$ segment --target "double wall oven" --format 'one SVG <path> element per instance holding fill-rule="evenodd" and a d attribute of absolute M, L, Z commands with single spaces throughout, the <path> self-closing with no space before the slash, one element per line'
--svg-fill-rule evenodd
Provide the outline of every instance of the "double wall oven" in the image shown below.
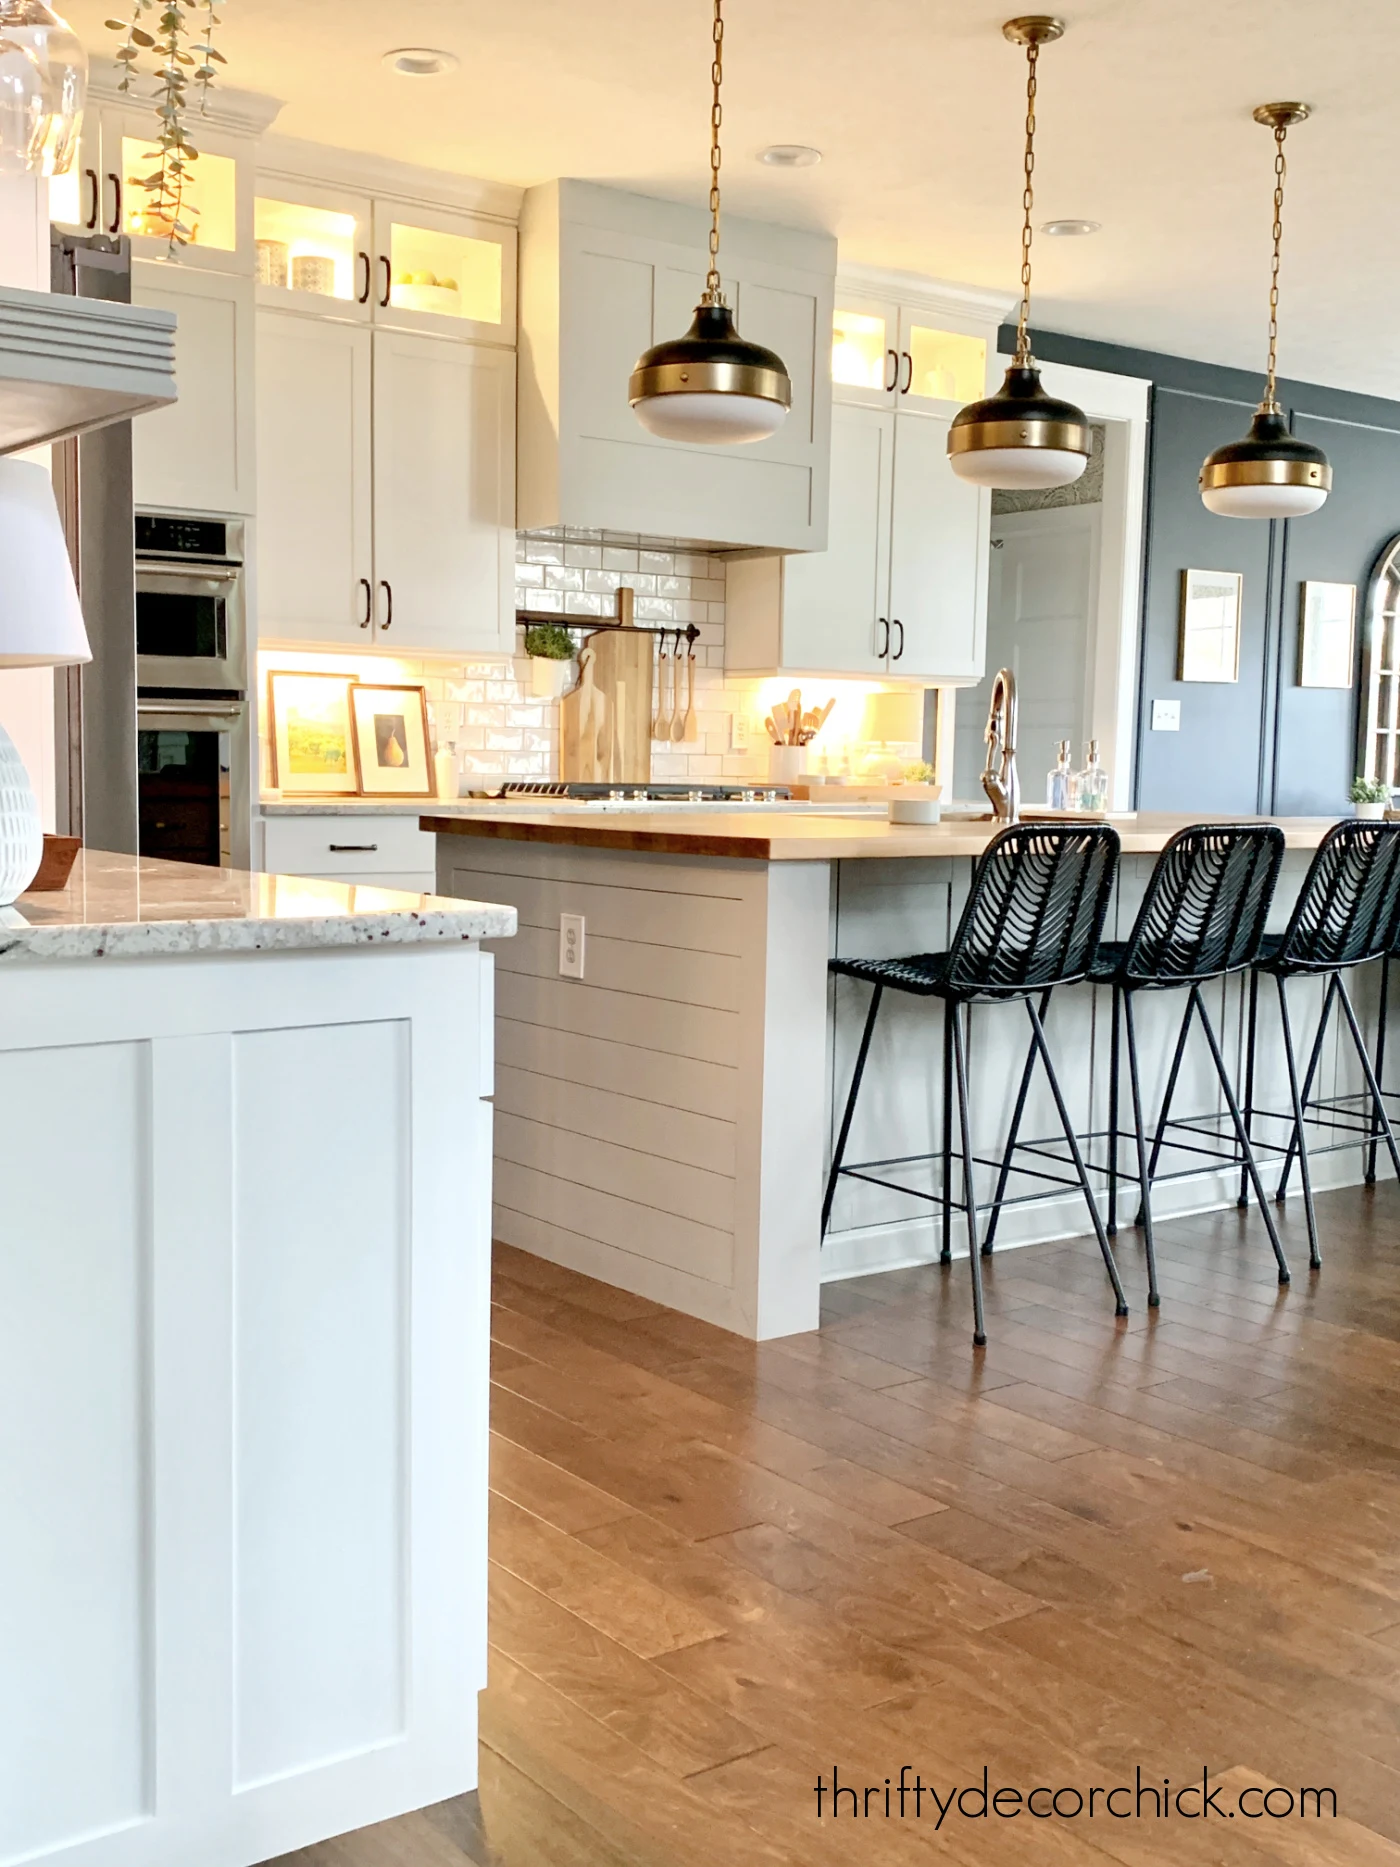
<path fill-rule="evenodd" d="M 251 740 L 247 693 L 243 522 L 139 510 L 135 517 L 139 844 L 143 856 L 247 869 L 250 865 Z"/>

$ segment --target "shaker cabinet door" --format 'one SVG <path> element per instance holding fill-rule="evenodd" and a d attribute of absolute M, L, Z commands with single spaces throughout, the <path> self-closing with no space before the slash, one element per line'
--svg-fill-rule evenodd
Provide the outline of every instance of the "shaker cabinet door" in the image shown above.
<path fill-rule="evenodd" d="M 837 404 L 832 411 L 831 486 L 827 550 L 784 559 L 781 667 L 873 675 L 885 672 L 887 647 L 891 480 L 895 441 L 895 416 L 870 408 Z"/>
<path fill-rule="evenodd" d="M 514 353 L 507 350 L 379 329 L 374 334 L 373 407 L 377 642 L 400 652 L 510 653 L 514 639 Z"/>
<path fill-rule="evenodd" d="M 252 278 L 191 270 L 176 263 L 133 260 L 132 299 L 136 304 L 169 310 L 177 316 L 175 351 L 178 401 L 138 418 L 132 426 L 133 482 L 136 505 L 229 515 L 253 512 L 255 491 L 255 324 Z"/>
<path fill-rule="evenodd" d="M 258 313 L 258 614 L 261 639 L 325 640 L 358 647 L 368 646 L 372 636 L 371 335 L 365 327 L 264 309 Z"/>
<path fill-rule="evenodd" d="M 980 679 L 984 671 L 987 563 L 989 553 L 990 493 L 958 479 L 949 468 L 946 450 L 949 418 L 901 409 L 896 421 L 890 565 L 891 675 L 966 683 Z"/>

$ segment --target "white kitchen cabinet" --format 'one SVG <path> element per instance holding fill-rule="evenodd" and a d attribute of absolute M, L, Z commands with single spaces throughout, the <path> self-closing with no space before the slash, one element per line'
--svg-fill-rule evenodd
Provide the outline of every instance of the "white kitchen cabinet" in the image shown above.
<path fill-rule="evenodd" d="M 376 617 L 379 639 L 397 651 L 510 652 L 514 639 L 514 556 L 513 503 L 515 360 L 513 352 L 408 333 L 374 332 L 373 402 Z"/>
<path fill-rule="evenodd" d="M 132 429 L 134 497 L 138 506 L 234 514 L 252 513 L 255 492 L 254 311 L 252 278 L 192 269 L 181 262 L 140 260 L 132 265 L 132 297 L 134 303 L 172 311 L 176 317 L 176 372 L 178 400 L 168 408 L 140 417 Z"/>
<path fill-rule="evenodd" d="M 374 541 L 371 418 L 372 337 L 366 326 L 261 309 L 257 317 L 257 506 L 258 630 L 263 640 L 366 642 L 373 634 Z"/>
<path fill-rule="evenodd" d="M 965 684 L 982 678 L 991 498 L 954 477 L 946 464 L 947 417 L 840 403 L 833 409 L 831 532 L 827 551 L 775 559 L 740 558 L 727 566 L 725 667 L 734 672 L 856 674 L 933 684 Z"/>
<path fill-rule="evenodd" d="M 372 252 L 372 205 L 368 197 L 311 181 L 258 175 L 253 217 L 257 305 L 369 323 L 374 275 Z"/>
<path fill-rule="evenodd" d="M 259 438 L 258 613 L 261 640 L 327 642 L 407 653 L 509 654 L 514 640 L 514 355 L 508 350 L 270 310 L 259 311 L 258 414 Z"/>
<path fill-rule="evenodd" d="M 371 305 L 374 324 L 515 347 L 516 335 L 517 234 L 514 227 L 449 208 L 376 199 L 374 203 Z"/>
<path fill-rule="evenodd" d="M 831 386 L 826 333 L 830 330 L 835 248 L 828 236 L 727 218 L 722 259 L 726 291 L 743 335 L 779 351 L 793 381 L 793 408 L 775 436 L 753 444 L 717 449 L 662 440 L 643 429 L 628 404 L 628 378 L 640 354 L 656 342 L 685 332 L 703 287 L 709 217 L 694 210 L 579 181 L 560 181 L 527 192 L 521 223 L 520 525 L 526 529 L 563 524 L 774 550 L 822 548 L 826 541 Z"/>
<path fill-rule="evenodd" d="M 405 815 L 384 815 L 367 811 L 357 815 L 338 813 L 265 818 L 263 867 L 266 871 L 340 881 L 371 889 L 403 889 L 409 892 L 434 892 L 436 863 L 435 838 L 418 827 L 420 813 L 433 810 L 433 800 L 427 800 Z"/>

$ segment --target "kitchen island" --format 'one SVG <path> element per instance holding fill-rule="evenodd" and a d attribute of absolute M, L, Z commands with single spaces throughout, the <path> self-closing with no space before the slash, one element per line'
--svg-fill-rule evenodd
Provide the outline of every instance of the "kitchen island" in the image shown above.
<path fill-rule="evenodd" d="M 28 895 L 0 927 L 0 1079 L 4 1204 L 0 1276 L 0 1858 L 87 1867 L 242 1867 L 475 1786 L 477 1692 L 484 1682 L 492 960 L 479 943 L 514 932 L 511 908 L 87 853 L 62 893 Z"/>
<path fill-rule="evenodd" d="M 503 1240 L 758 1340 L 817 1327 L 822 1279 L 935 1259 L 939 1241 L 926 1207 L 883 1188 L 843 1179 L 824 1248 L 819 1211 L 834 1131 L 869 998 L 865 987 L 827 975 L 832 954 L 885 957 L 942 948 L 957 922 L 973 867 L 997 827 L 985 819 L 900 828 L 878 818 L 800 811 L 460 805 L 421 820 L 438 838 L 438 889 L 508 900 L 520 911 L 521 933 L 499 957 L 495 1234 Z M 849 1152 L 853 1160 L 929 1153 L 942 1119 L 939 1009 L 891 994 L 876 1035 Z M 1106 1127 L 1108 995 L 1080 987 L 1058 993 L 1048 1025 L 1078 1130 Z M 1002 1140 L 1024 1049 L 1024 1013 L 989 1005 L 973 1009 L 972 1075 L 975 1151 L 991 1154 Z M 1155 855 L 1188 818 L 1143 815 L 1114 820 L 1125 851 L 1108 932 L 1127 932 Z M 1177 994 L 1146 994 L 1138 1013 L 1148 1109 L 1160 1102 L 1181 1009 Z M 1076 1194 L 1006 1212 L 998 1235 L 1005 1245 L 1087 1233 L 1084 1203 Z M 1281 926 L 1327 820 L 1282 820 L 1288 847 L 1272 920 Z M 1218 1172 L 1160 1187 L 1154 1209 L 1167 1213 L 1235 1202 L 1237 1174 Z M 1260 1020 L 1259 1106 L 1288 1106 L 1283 1048 L 1267 1000 Z M 1206 1053 L 1189 1051 L 1178 1106 L 1191 1114 L 1216 1111 L 1219 1096 Z M 584 918 L 584 978 L 560 976 L 560 914 Z M 1236 1061 L 1242 1037 L 1238 981 L 1225 982 L 1211 1002 Z M 1318 1157 L 1318 1186 L 1361 1177 L 1358 1151 Z M 1138 1234 L 1118 1240 L 1130 1302 L 1142 1301 Z M 1023 1134 L 1051 1133 L 1054 1109 L 1038 1084 Z M 1298 1025 L 1307 1033 L 1320 994 L 1303 981 L 1295 987 Z M 1351 1089 L 1341 1058 L 1329 1052 L 1324 1082 Z M 1260 1225 L 1260 1278 L 1271 1278 L 1272 1259 Z"/>

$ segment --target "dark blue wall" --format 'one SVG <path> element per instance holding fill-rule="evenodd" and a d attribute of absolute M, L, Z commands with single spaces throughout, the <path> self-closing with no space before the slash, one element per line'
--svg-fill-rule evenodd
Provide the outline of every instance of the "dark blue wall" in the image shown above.
<path fill-rule="evenodd" d="M 1143 378 L 1152 383 L 1136 763 L 1136 803 L 1145 810 L 1335 814 L 1343 813 L 1357 761 L 1361 629 L 1366 581 L 1381 548 L 1400 531 L 1400 404 L 1312 385 L 1282 381 L 1278 391 L 1296 432 L 1324 447 L 1334 467 L 1334 491 L 1321 511 L 1299 521 L 1264 524 L 1215 517 L 1200 502 L 1196 474 L 1210 448 L 1243 433 L 1262 388 L 1262 377 L 1185 359 L 1036 331 L 1033 348 L 1042 360 Z M 1188 567 L 1242 571 L 1244 620 L 1239 681 L 1234 684 L 1183 684 L 1176 681 L 1181 572 Z M 1358 585 L 1357 692 L 1300 689 L 1296 684 L 1300 584 L 1306 580 L 1341 581 Z M 1182 702 L 1182 729 L 1176 734 L 1148 731 L 1152 700 L 1172 697 Z M 1014 348 L 1014 330 L 1001 331 L 1001 351 Z"/>

